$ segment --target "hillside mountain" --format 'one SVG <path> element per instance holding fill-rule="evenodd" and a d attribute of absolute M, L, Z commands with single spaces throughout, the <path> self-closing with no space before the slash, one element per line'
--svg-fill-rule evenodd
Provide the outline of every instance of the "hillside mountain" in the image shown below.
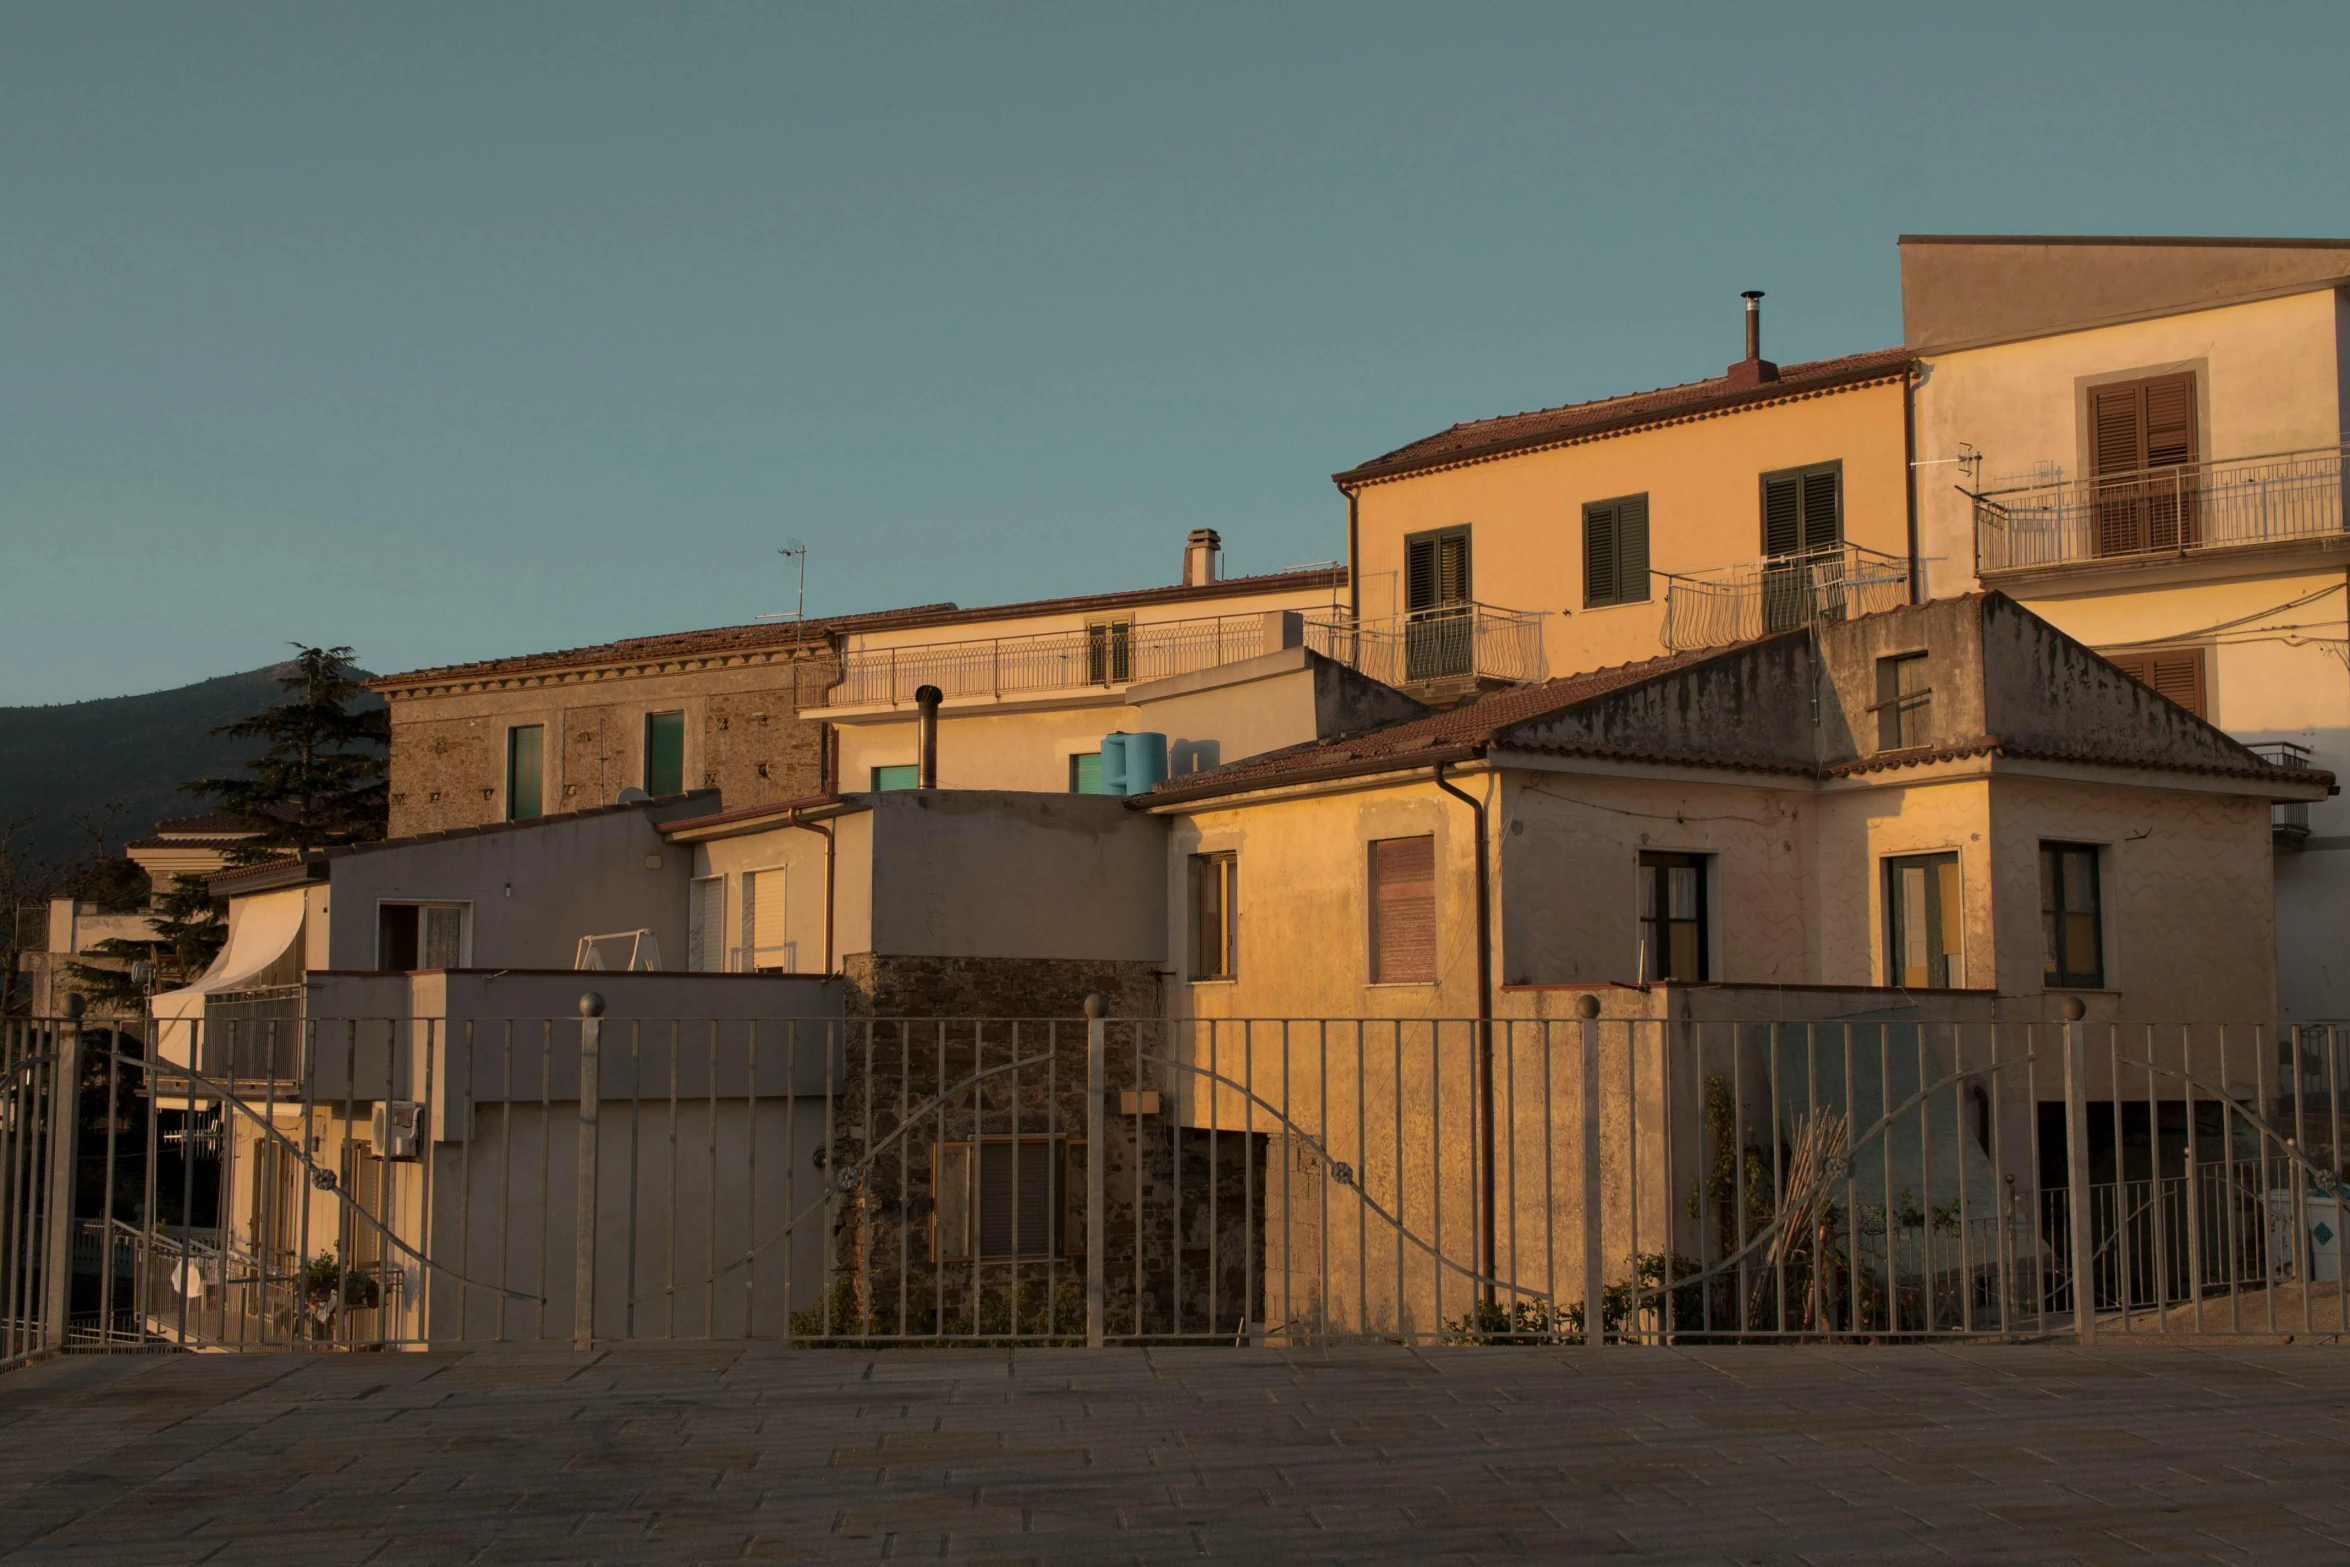
<path fill-rule="evenodd" d="M 31 815 L 25 846 L 37 858 L 77 856 L 87 842 L 73 815 L 119 803 L 124 809 L 108 838 L 110 849 L 151 832 L 156 820 L 202 812 L 204 803 L 178 791 L 181 782 L 243 770 L 251 743 L 216 737 L 209 732 L 281 700 L 277 678 L 291 667 L 281 664 L 160 692 L 49 706 L 0 708 L 0 820 Z M 366 705 L 380 705 L 382 699 L 369 695 Z"/>

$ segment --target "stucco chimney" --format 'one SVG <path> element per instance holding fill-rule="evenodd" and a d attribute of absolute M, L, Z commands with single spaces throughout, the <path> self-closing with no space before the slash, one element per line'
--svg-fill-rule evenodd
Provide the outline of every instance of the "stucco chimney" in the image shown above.
<path fill-rule="evenodd" d="M 1185 549 L 1182 582 L 1184 586 L 1203 585 L 1218 580 L 1217 567 L 1221 546 L 1220 535 L 1214 529 L 1202 528 L 1189 532 Z"/>
<path fill-rule="evenodd" d="M 1745 358 L 1729 367 L 1727 377 L 1733 388 L 1752 387 L 1779 379 L 1778 366 L 1761 358 L 1760 302 L 1764 296 L 1763 290 L 1748 290 L 1742 294 L 1745 304 Z"/>

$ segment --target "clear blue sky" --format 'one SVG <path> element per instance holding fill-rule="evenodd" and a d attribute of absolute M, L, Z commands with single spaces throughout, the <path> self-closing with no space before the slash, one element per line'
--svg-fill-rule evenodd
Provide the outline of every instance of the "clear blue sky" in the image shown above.
<path fill-rule="evenodd" d="M 2212 6 L 1156 6 L 150 5 L 73 2 L 0 12 L 0 705 L 153 690 L 276 660 L 290 639 L 350 643 L 379 671 L 740 620 L 790 605 L 780 541 L 806 539 L 813 613 L 949 598 L 968 603 L 1173 581 L 1186 529 L 1218 527 L 1233 571 L 1264 571 L 1341 553 L 1343 508 L 1327 474 L 1456 420 L 1710 375 L 1738 353 L 1738 289 L 1768 289 L 1768 353 L 1786 362 L 1899 341 L 1895 235 L 1908 231 L 2350 234 L 2350 143 L 2341 118 L 2350 6 Z"/>

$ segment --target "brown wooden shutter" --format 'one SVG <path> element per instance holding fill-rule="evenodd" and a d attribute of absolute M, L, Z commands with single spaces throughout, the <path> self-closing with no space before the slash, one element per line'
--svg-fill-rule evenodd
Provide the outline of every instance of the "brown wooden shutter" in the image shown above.
<path fill-rule="evenodd" d="M 2209 715 L 2205 652 L 2198 648 L 2107 654 L 2108 660 L 2136 680 L 2201 718 Z"/>
<path fill-rule="evenodd" d="M 2195 456 L 2195 404 L 2194 379 L 2190 372 L 2151 379 L 2143 384 L 2145 466 L 2152 468 L 2192 463 Z"/>
<path fill-rule="evenodd" d="M 1469 540 L 1465 533 L 1445 536 L 1437 541 L 1437 578 L 1438 604 L 1465 604 L 1471 598 L 1469 576 Z"/>
<path fill-rule="evenodd" d="M 2094 475 L 2103 476 L 2134 472 L 2146 466 L 2143 386 L 2139 383 L 2127 383 L 2093 389 L 2091 413 Z"/>
<path fill-rule="evenodd" d="M 1378 840 L 1371 844 L 1374 917 L 1373 983 L 1430 982 L 1436 978 L 1433 836 Z"/>

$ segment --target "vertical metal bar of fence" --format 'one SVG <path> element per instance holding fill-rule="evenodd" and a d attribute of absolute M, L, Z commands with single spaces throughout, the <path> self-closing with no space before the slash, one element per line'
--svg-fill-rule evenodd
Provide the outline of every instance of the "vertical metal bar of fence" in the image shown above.
<path fill-rule="evenodd" d="M 6 1116 L 0 1141 L 0 1319 L 0 1354 L 12 1358 L 36 1347 L 27 1337 L 22 1299 L 28 1281 L 19 1257 L 25 1229 L 30 1229 L 30 1195 L 20 1177 L 34 1130 L 27 1085 L 33 1075 L 34 1025 L 30 1019 L 19 1025 L 0 1019 L 0 1037 L 8 1047 L 0 1053 L 0 1068 L 6 1068 L 6 1077 L 0 1080 L 0 1115 Z"/>
<path fill-rule="evenodd" d="M 458 1280 L 456 1290 L 458 1331 L 450 1337 L 469 1339 L 473 1268 L 471 1255 L 472 1211 L 471 1154 L 475 1142 L 473 1120 L 477 1073 L 477 1025 L 475 1019 L 466 1020 L 463 1053 L 464 1085 L 458 1100 L 456 1130 L 462 1140 L 459 1152 L 459 1194 L 457 1206 Z M 453 1069 L 445 1091 L 455 1090 Z"/>
<path fill-rule="evenodd" d="M 1334 1331 L 1335 1325 L 1332 1321 L 1329 1254 L 1331 1166 L 1334 1153 L 1335 1129 L 1330 1109 L 1327 1057 L 1327 1020 L 1317 1020 L 1317 1125 L 1324 1151 L 1317 1187 L 1318 1201 L 1318 1248 L 1316 1300 L 1322 1315 L 1321 1329 L 1326 1336 Z M 1490 1182 L 1490 1165 L 1488 1161 L 1487 1178 Z"/>
<path fill-rule="evenodd" d="M 1576 997 L 1575 1010 L 1581 1021 L 1581 1191 L 1583 1344 L 1596 1350 L 1605 1344 L 1603 1203 L 1600 1137 L 1600 1042 L 1599 1003 L 1596 996 L 1586 994 Z"/>
<path fill-rule="evenodd" d="M 1891 1076 L 1891 1027 L 1878 1025 L 1881 1117 L 1886 1124 L 1878 1142 L 1882 1182 L 1882 1228 L 1884 1239 L 1883 1267 L 1887 1331 L 1898 1334 L 1901 1328 L 1898 1251 L 1900 1219 L 1895 1198 L 1892 1113 L 1893 1109 L 1893 1084 Z"/>
<path fill-rule="evenodd" d="M 2228 1031 L 2224 1024 L 2217 1029 L 2221 1132 L 2220 1136 L 2222 1187 L 2220 1194 L 2224 1233 L 2223 1257 L 2231 1333 L 2241 1333 L 2241 1288 L 2247 1259 L 2236 1148 L 2239 1110 L 2232 1091 Z"/>
<path fill-rule="evenodd" d="M 1104 1348 L 1106 1300 L 1106 1189 L 1107 997 L 1097 992 L 1086 996 L 1083 1006 L 1087 1022 L 1087 1131 L 1086 1276 L 1085 1280 L 1087 1348 Z"/>
<path fill-rule="evenodd" d="M 499 1189 L 497 1222 L 498 1290 L 495 1307 L 495 1339 L 503 1342 L 508 1336 L 508 1306 L 510 1290 L 512 1179 L 512 1115 L 514 1099 L 514 1019 L 503 1020 L 501 1035 Z"/>
<path fill-rule="evenodd" d="M 1133 1247 L 1133 1302 L 1132 1331 L 1138 1339 L 1147 1330 L 1142 1308 L 1145 1297 L 1145 1207 L 1146 1165 L 1142 1105 L 1145 1080 L 1139 1033 L 1132 1036 L 1133 1055 L 1132 1082 L 1134 1108 L 1129 1129 L 1133 1159 L 1132 1243 Z"/>
<path fill-rule="evenodd" d="M 1751 1328 L 1750 1286 L 1752 1260 L 1745 1255 L 1749 1239 L 1745 1105 L 1744 1052 L 1740 1026 L 1731 1024 L 1731 1141 L 1733 1222 L 1730 1230 L 1735 1255 L 1741 1260 L 1731 1281 L 1735 1294 L 1735 1328 L 1742 1338 Z"/>
<path fill-rule="evenodd" d="M 1561 1332 L 1557 1280 L 1557 1189 L 1555 1175 L 1555 1122 L 1553 1036 L 1552 1021 L 1545 1017 L 1539 1024 L 1541 1079 L 1543 1186 L 1542 1209 L 1545 1281 L 1544 1285 L 1545 1329 L 1553 1338 Z M 1396 1243 L 1400 1254 L 1403 1239 L 1399 1233 Z"/>
<path fill-rule="evenodd" d="M 49 1178 L 43 1195 L 47 1200 L 47 1228 L 42 1235 L 47 1253 L 40 1278 L 40 1338 L 43 1350 L 66 1347 L 66 1315 L 73 1304 L 73 1169 L 75 1165 L 75 1141 L 80 1133 L 80 1091 L 82 1068 L 82 995 L 66 996 L 66 1023 L 56 1039 L 56 1061 L 49 1069 Z"/>
<path fill-rule="evenodd" d="M 796 1133 L 800 1078 L 798 1019 L 787 1019 L 785 1025 L 783 1164 L 782 1194 L 784 1211 L 796 1223 L 801 1213 Z M 796 1233 L 786 1232 L 782 1237 L 780 1326 L 782 1343 L 790 1345 L 794 1306 Z M 670 1183 L 674 1189 L 674 1171 Z"/>
<path fill-rule="evenodd" d="M 642 1183 L 641 1154 L 641 1121 L 643 1073 L 643 1020 L 631 1019 L 629 1026 L 629 1072 L 630 1096 L 627 1165 L 626 1252 L 622 1337 L 625 1341 L 635 1338 L 638 1279 L 640 1190 Z"/>
<path fill-rule="evenodd" d="M 414 1150 L 418 1161 L 416 1211 L 412 1227 L 421 1247 L 434 1246 L 434 1194 L 437 1166 L 432 1118 L 437 1093 L 444 1093 L 443 1062 L 448 1042 L 446 1018 L 426 1020 L 422 1080 L 415 1111 L 417 1118 Z M 418 1264 L 416 1296 L 406 1303 L 402 1337 L 423 1339 L 429 1331 L 430 1271 L 426 1264 Z M 378 1310 L 379 1338 L 384 1329 L 386 1313 Z"/>
<path fill-rule="evenodd" d="M 760 1240 L 758 1218 L 758 1148 L 761 1141 L 758 1127 L 759 1039 L 757 1019 L 746 1020 L 745 1055 L 745 1087 L 746 1175 L 744 1269 L 744 1337 L 756 1336 L 756 1280 Z M 634 1249 L 632 1204 L 632 1260 Z"/>
<path fill-rule="evenodd" d="M 114 1297 L 116 1237 L 115 1224 L 119 1107 L 119 1032 L 112 1035 L 105 1051 L 105 1086 L 104 1091 L 105 1133 L 98 1223 L 99 1257 L 97 1341 L 101 1347 L 111 1347 L 115 1341 Z"/>
<path fill-rule="evenodd" d="M 681 1022 L 674 1018 L 669 1023 L 666 1144 L 667 1196 L 668 1213 L 664 1244 L 664 1266 L 665 1276 L 664 1339 L 677 1338 L 677 1265 L 679 1209 L 679 1194 L 681 1183 L 680 1146 L 678 1133 L 679 1065 L 681 1050 Z"/>
<path fill-rule="evenodd" d="M 2083 1003 L 2076 997 L 2066 997 L 2061 1005 L 2064 1017 L 2066 1142 L 2068 1181 L 2070 1261 L 2076 1342 L 2087 1347 L 2096 1337 L 2093 1265 L 2094 1242 L 2089 1185 L 2088 1123 L 2085 1097 L 2086 1047 Z"/>
<path fill-rule="evenodd" d="M 585 1351 L 594 1347 L 597 1250 L 597 1189 L 600 1129 L 600 1065 L 603 998 L 593 991 L 581 997 L 577 1198 L 575 1226 L 575 1296 L 574 1349 Z"/>
<path fill-rule="evenodd" d="M 2133 1333 L 2134 1274 L 2131 1240 L 2132 1216 L 2130 1203 L 2118 1023 L 2108 1023 L 2108 1067 L 2111 1093 L 2114 1158 L 2114 1254 L 2119 1327 L 2125 1337 Z"/>
<path fill-rule="evenodd" d="M 2166 1337 L 2171 1331 L 2170 1311 L 2171 1241 L 2163 1163 L 2162 1130 L 2155 1065 L 2157 1056 L 2155 1028 L 2150 1022 L 2145 1027 L 2143 1072 L 2148 1129 L 2152 1264 L 2152 1299 L 2155 1333 Z M 2122 1093 L 2118 1074 L 2115 1086 L 2117 1101 Z"/>
<path fill-rule="evenodd" d="M 1851 1137 L 1858 1124 L 1858 1096 L 1854 1065 L 1853 1027 L 1849 1020 L 1841 1025 L 1843 1048 L 1843 1086 L 1847 1134 L 1844 1163 L 1846 1249 L 1845 1262 L 1845 1321 L 1848 1332 L 1861 1331 L 1860 1308 L 1860 1212 L 1854 1175 L 1856 1149 L 1852 1148 Z M 1880 1036 L 1886 1031 L 1886 1025 L 1878 1024 Z M 1882 1099 L 1885 1087 L 1881 1081 L 1880 1090 Z"/>
<path fill-rule="evenodd" d="M 2329 1135 L 2327 1169 L 2333 1179 L 2328 1192 L 2333 1201 L 2334 1226 L 2338 1232 L 2343 1228 L 2345 1214 L 2340 1092 L 2341 1088 L 2340 1029 L 2329 1023 L 2325 1028 L 2325 1066 L 2328 1088 Z M 2337 1331 L 2350 1332 L 2350 1280 L 2344 1277 L 2350 1270 L 2343 1267 L 2340 1256 L 2341 1251 L 2350 1251 L 2350 1241 L 2338 1247 L 2336 1269 Z"/>
<path fill-rule="evenodd" d="M 145 1159 L 142 1182 L 142 1203 L 135 1245 L 134 1310 L 139 1342 L 143 1344 L 151 1338 L 154 1309 L 153 1279 L 159 1191 L 159 1120 L 156 1107 L 159 1090 L 154 1068 L 160 1049 L 160 1029 L 150 1014 L 143 1026 L 144 1043 L 136 1074 L 144 1090 Z"/>
<path fill-rule="evenodd" d="M 2185 1129 L 2184 1174 L 2184 1194 L 2186 1218 L 2187 1294 L 2192 1310 L 2189 1331 L 2200 1335 L 2202 1328 L 2204 1226 L 2202 1220 L 2200 1156 L 2195 1085 L 2192 1076 L 2191 1032 L 2184 1024 L 2180 1031 L 2180 1072 Z"/>
<path fill-rule="evenodd" d="M 1989 1038 L 1989 1150 L 1992 1173 L 1991 1191 L 1998 1241 L 1995 1268 L 1999 1332 L 2004 1336 L 2012 1331 L 2012 1297 L 2014 1289 L 2013 1204 L 2013 1179 L 2004 1162 L 2001 1107 L 2009 1096 L 2007 1079 L 2003 1073 L 2002 1026 L 1996 1020 L 1986 1025 Z"/>
<path fill-rule="evenodd" d="M 554 1021 L 550 1018 L 540 1020 L 541 1045 L 539 1055 L 541 1099 L 537 1141 L 540 1160 L 537 1187 L 538 1210 L 535 1238 L 537 1243 L 536 1294 L 533 1337 L 544 1341 L 548 1336 L 548 1312 L 552 1297 L 549 1222 L 551 1206 L 551 1145 L 554 1138 L 552 1079 L 555 1039 Z"/>

